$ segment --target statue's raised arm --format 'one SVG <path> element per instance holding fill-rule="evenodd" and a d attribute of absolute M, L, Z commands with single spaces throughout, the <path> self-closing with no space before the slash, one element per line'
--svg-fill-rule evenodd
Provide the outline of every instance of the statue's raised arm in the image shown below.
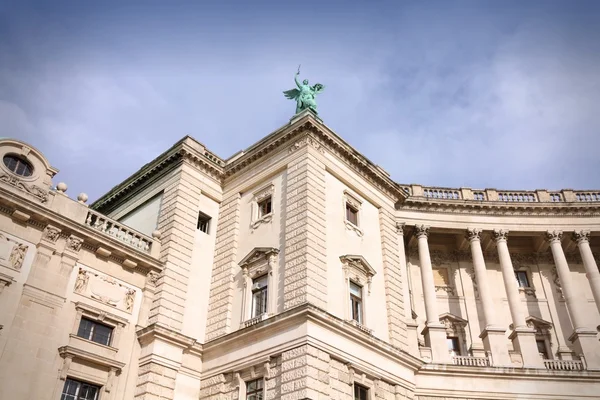
<path fill-rule="evenodd" d="M 301 83 L 298 78 L 300 71 L 299 68 L 294 77 L 295 82 L 297 86 L 297 90 L 296 88 L 283 92 L 286 98 L 297 101 L 296 114 L 306 109 L 309 109 L 317 115 L 316 95 L 321 93 L 324 89 L 324 85 L 318 83 L 311 87 L 308 80 L 304 79 Z"/>

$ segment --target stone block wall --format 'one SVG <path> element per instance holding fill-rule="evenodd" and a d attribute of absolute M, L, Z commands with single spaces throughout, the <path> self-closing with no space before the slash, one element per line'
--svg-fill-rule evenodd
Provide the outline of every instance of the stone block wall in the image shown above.
<path fill-rule="evenodd" d="M 135 395 L 135 400 L 147 400 L 170 399 L 174 398 L 174 394 L 177 371 L 154 362 L 149 362 L 139 366 L 137 384 Z"/>
<path fill-rule="evenodd" d="M 402 275 L 398 268 L 400 264 L 399 241 L 403 239 L 396 231 L 396 226 L 393 214 L 388 210 L 384 208 L 380 208 L 379 214 L 383 263 L 388 324 L 390 343 L 405 350 L 408 349 L 407 331 L 404 319 L 405 312 L 404 307 L 403 288 Z"/>
<path fill-rule="evenodd" d="M 305 140 L 298 151 L 305 151 L 305 156 L 297 159 L 288 166 L 287 175 L 285 206 L 285 268 L 284 291 L 284 309 L 289 309 L 303 303 L 308 302 L 325 309 L 327 303 L 326 270 L 326 218 L 324 205 L 326 196 L 325 177 L 325 167 L 316 154 L 317 150 L 309 146 Z"/>
<path fill-rule="evenodd" d="M 224 200 L 219 211 L 219 222 L 216 239 L 214 260 L 207 318 L 206 335 L 206 341 L 227 333 L 230 327 L 234 293 L 233 280 L 237 270 L 236 257 L 238 246 L 238 240 L 240 227 L 241 197 L 239 193 L 235 193 Z"/>
<path fill-rule="evenodd" d="M 198 200 L 201 195 L 201 182 L 199 174 L 189 165 L 183 164 L 176 178 L 171 185 L 165 188 L 161 208 L 158 224 L 158 230 L 162 233 L 160 261 L 165 265 L 162 279 L 159 280 L 148 320 L 149 324 L 156 323 L 180 331 L 182 327 L 190 272 L 198 212 Z"/>

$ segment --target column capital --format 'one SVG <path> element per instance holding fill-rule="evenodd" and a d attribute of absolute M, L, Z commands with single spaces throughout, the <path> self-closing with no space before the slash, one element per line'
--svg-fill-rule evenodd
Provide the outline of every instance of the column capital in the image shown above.
<path fill-rule="evenodd" d="M 589 244 L 590 236 L 590 231 L 584 230 L 579 230 L 581 231 L 577 231 L 573 232 L 572 237 L 573 241 L 577 242 L 578 244 L 584 242 L 588 242 Z"/>
<path fill-rule="evenodd" d="M 547 231 L 546 232 L 546 240 L 550 242 L 550 243 L 559 242 L 561 241 L 563 232 L 558 230 L 549 230 Z"/>
<path fill-rule="evenodd" d="M 426 237 L 426 239 L 429 235 L 429 233 L 430 227 L 426 225 L 415 225 L 415 233 L 417 237 L 417 238 Z"/>
<path fill-rule="evenodd" d="M 396 226 L 395 224 L 396 229 L 396 233 L 401 236 L 403 236 L 404 232 L 404 228 L 405 224 L 404 222 L 396 222 Z"/>
<path fill-rule="evenodd" d="M 493 235 L 493 237 L 496 242 L 503 241 L 507 241 L 507 238 L 509 231 L 505 229 L 494 229 L 492 233 Z"/>
<path fill-rule="evenodd" d="M 467 228 L 466 237 L 470 243 L 471 242 L 477 240 L 481 240 L 482 229 L 476 228 Z"/>

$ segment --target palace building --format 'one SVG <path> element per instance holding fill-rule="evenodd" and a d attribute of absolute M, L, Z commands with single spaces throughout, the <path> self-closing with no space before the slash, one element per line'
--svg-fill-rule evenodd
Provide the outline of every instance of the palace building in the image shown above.
<path fill-rule="evenodd" d="M 31 144 L 0 138 L 0 320 L 0 399 L 25 400 L 260 400 L 361 400 L 600 399 L 600 190 L 511 190 L 431 187 L 396 183 L 382 167 L 371 163 L 307 109 L 248 149 L 224 159 L 187 136 L 90 205 L 86 193 L 72 196 L 57 178 L 56 160 L 48 160 Z"/>

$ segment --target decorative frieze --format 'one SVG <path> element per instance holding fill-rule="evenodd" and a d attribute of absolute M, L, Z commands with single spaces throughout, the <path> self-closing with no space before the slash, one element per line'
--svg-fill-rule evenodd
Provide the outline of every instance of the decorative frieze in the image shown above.
<path fill-rule="evenodd" d="M 37 198 L 41 203 L 46 203 L 48 200 L 48 196 L 49 190 L 35 185 L 24 182 L 15 175 L 0 171 L 0 181 L 8 184 Z"/>
<path fill-rule="evenodd" d="M 80 266 L 78 270 L 73 290 L 77 294 L 88 297 L 110 306 L 130 313 L 133 311 L 136 295 L 136 289 L 121 282 L 112 277 L 85 267 Z"/>
<path fill-rule="evenodd" d="M 23 265 L 29 246 L 5 235 L 0 232 L 0 265 L 2 265 L 15 270 L 20 271 Z"/>

